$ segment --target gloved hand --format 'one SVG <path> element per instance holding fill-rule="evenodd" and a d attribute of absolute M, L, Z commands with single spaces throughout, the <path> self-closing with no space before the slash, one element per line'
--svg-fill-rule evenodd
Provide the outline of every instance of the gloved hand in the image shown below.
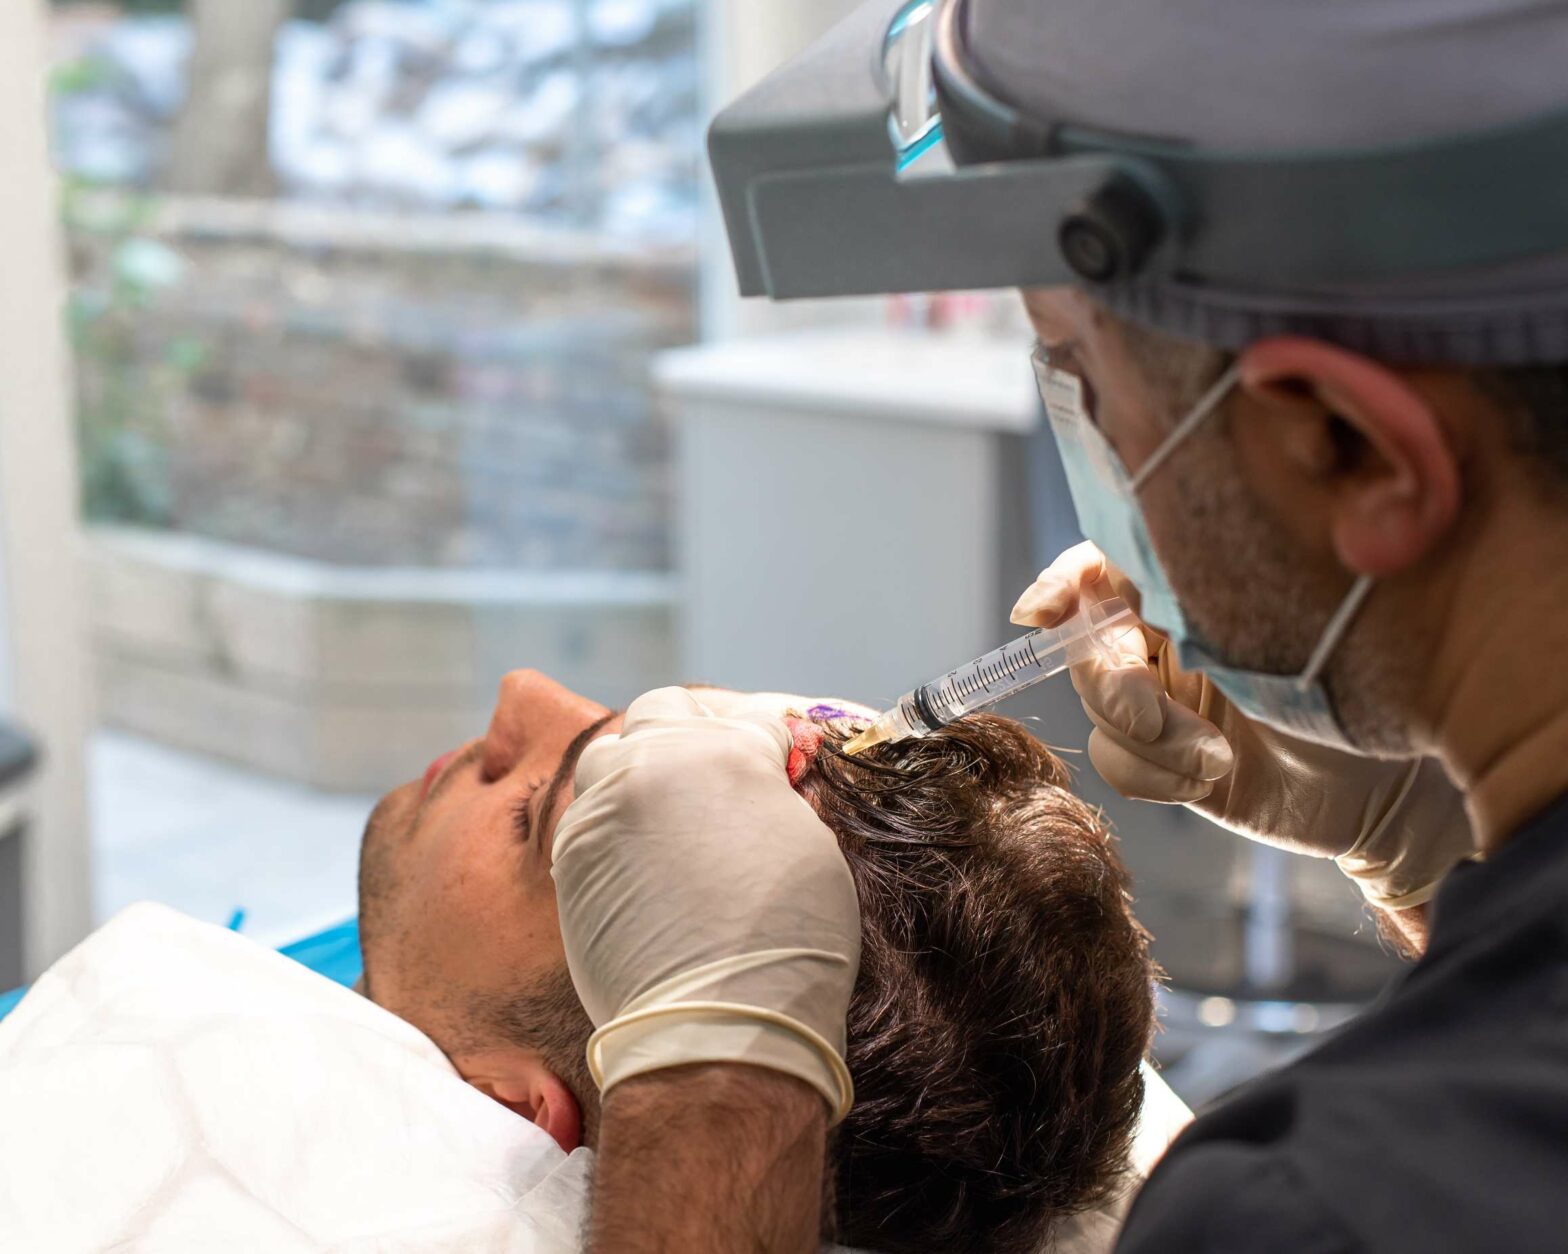
<path fill-rule="evenodd" d="M 1299 853 L 1333 858 L 1373 905 L 1402 910 L 1426 902 L 1452 866 L 1475 851 L 1461 797 L 1435 759 L 1389 760 L 1364 757 L 1300 739 L 1247 718 L 1202 674 L 1181 671 L 1170 639 L 1144 624 L 1121 635 L 1108 655 L 1073 668 L 1072 681 L 1094 726 L 1088 746 L 1090 759 L 1105 780 L 1127 797 L 1187 805 L 1241 835 Z M 1052 627 L 1075 611 L 1080 598 L 1119 596 L 1136 607 L 1137 590 L 1087 541 L 1062 553 L 1023 594 L 1013 612 L 1014 623 Z"/>
<path fill-rule="evenodd" d="M 685 689 L 665 688 L 642 695 L 625 712 L 623 731 L 588 745 L 576 770 L 577 795 L 557 824 L 552 855 L 562 933 L 573 983 L 596 1029 L 589 1046 L 589 1068 L 603 1091 L 634 1075 L 690 1063 L 732 1061 L 792 1074 L 821 1091 L 836 1123 L 851 1108 L 852 1088 L 844 1056 L 847 1008 L 859 961 L 860 929 L 856 890 L 836 838 L 788 783 L 784 769 L 792 738 L 780 718 L 758 712 L 718 718 Z"/>

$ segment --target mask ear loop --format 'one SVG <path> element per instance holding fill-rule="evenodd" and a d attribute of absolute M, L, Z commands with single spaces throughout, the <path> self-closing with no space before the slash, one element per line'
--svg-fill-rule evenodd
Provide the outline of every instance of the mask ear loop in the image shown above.
<path fill-rule="evenodd" d="M 1195 429 L 1217 409 L 1220 403 L 1236 385 L 1240 377 L 1241 366 L 1239 361 L 1232 364 L 1204 393 L 1189 412 L 1174 428 L 1154 451 L 1131 479 L 1132 490 L 1136 493 Z"/>
<path fill-rule="evenodd" d="M 1368 574 L 1361 574 L 1350 591 L 1331 617 L 1304 669 L 1294 682 L 1297 692 L 1305 692 L 1311 688 L 1353 619 L 1364 603 L 1374 584 L 1374 577 Z"/>
<path fill-rule="evenodd" d="M 1424 402 L 1384 366 L 1333 345 L 1298 336 L 1283 336 L 1259 341 L 1248 348 L 1239 364 L 1249 386 L 1270 384 L 1279 379 L 1299 375 L 1309 366 L 1323 378 L 1362 395 L 1375 395 L 1386 422 L 1384 438 L 1407 456 L 1418 459 L 1421 446 L 1407 436 L 1421 423 Z M 1362 573 L 1328 622 L 1302 673 L 1295 682 L 1296 691 L 1305 692 L 1316 680 L 1372 589 L 1376 577 Z M 1428 477 L 1437 484 L 1438 495 L 1451 502 L 1457 500 L 1457 476 L 1450 464 L 1426 458 L 1422 465 Z"/>

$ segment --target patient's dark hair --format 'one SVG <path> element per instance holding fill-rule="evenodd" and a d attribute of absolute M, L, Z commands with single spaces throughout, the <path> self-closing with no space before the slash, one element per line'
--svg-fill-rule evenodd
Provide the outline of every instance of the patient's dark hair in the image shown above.
<path fill-rule="evenodd" d="M 845 758 L 838 748 L 860 724 L 824 719 L 824 745 L 799 788 L 838 837 L 857 886 L 862 924 L 862 962 L 848 1013 L 848 1061 L 857 1093 L 853 1110 L 832 1136 L 826 1237 L 888 1253 L 1032 1252 L 1041 1248 L 1055 1220 L 1105 1200 L 1121 1181 L 1144 1091 L 1139 1066 L 1152 1036 L 1154 969 L 1145 933 L 1131 914 L 1127 878 L 1102 817 L 1066 790 L 1066 767 L 1016 721 L 979 714 L 931 736 Z M 533 989 L 475 1014 L 493 1030 L 541 1052 L 580 1099 L 591 1142 L 599 1100 L 581 1062 L 591 1025 L 563 980 L 561 989 Z"/>
<path fill-rule="evenodd" d="M 1144 1092 L 1139 1066 L 1151 1041 L 1155 972 L 1144 931 L 1131 914 L 1127 877 L 1101 815 L 1066 790 L 1067 772 L 1061 761 L 1013 720 L 978 714 L 932 735 L 847 758 L 836 750 L 850 729 L 825 723 L 827 742 L 801 789 L 840 840 L 856 881 L 862 915 L 862 959 L 849 1014 L 848 1059 L 856 1090 L 856 1105 L 836 1133 L 832 1237 L 841 1242 L 889 1251 L 1032 1251 L 1040 1249 L 1054 1221 L 1104 1200 L 1121 1182 Z"/>

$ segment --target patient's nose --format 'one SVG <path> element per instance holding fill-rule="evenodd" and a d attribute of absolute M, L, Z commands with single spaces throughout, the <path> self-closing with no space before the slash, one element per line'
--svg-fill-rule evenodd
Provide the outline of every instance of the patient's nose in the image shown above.
<path fill-rule="evenodd" d="M 559 754 L 586 722 L 596 721 L 607 710 L 534 669 L 511 671 L 503 677 L 482 752 L 482 767 L 485 780 L 498 780 L 513 771 L 530 755 L 542 759 Z"/>

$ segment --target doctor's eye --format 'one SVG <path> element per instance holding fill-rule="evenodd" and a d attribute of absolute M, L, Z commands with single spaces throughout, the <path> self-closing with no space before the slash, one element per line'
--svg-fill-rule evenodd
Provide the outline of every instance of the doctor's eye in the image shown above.
<path fill-rule="evenodd" d="M 1078 383 L 1084 416 L 1098 428 L 1096 391 L 1075 351 L 1075 343 L 1070 340 L 1049 346 L 1037 342 L 1036 352 L 1048 368 L 1072 377 Z"/>
<path fill-rule="evenodd" d="M 1036 352 L 1046 365 L 1052 368 L 1066 371 L 1075 374 L 1081 374 L 1081 368 L 1074 350 L 1074 343 L 1068 339 L 1049 345 L 1041 341 L 1036 341 Z"/>

